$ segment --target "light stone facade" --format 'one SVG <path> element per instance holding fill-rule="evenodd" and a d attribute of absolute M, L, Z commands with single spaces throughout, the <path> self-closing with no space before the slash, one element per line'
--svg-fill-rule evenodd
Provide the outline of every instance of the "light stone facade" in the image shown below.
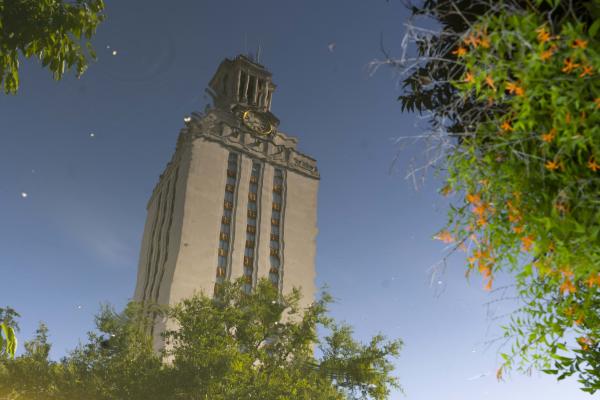
<path fill-rule="evenodd" d="M 297 139 L 276 130 L 279 120 L 269 111 L 275 86 L 268 71 L 246 57 L 239 56 L 221 64 L 210 84 L 209 92 L 213 96 L 214 105 L 201 114 L 193 113 L 180 133 L 175 152 L 154 190 L 147 206 L 148 213 L 142 241 L 134 300 L 173 305 L 197 292 L 213 295 L 223 280 L 244 277 L 249 291 L 259 278 L 267 277 L 284 294 L 296 287 L 302 290 L 304 307 L 313 301 L 315 290 L 315 272 L 317 201 L 319 175 L 315 160 L 297 150 Z M 165 327 L 158 322 L 154 329 L 155 347 L 161 347 L 160 334 Z M 256 122 L 250 120 L 249 113 L 256 113 Z M 253 129 L 259 123 L 264 129 Z"/>

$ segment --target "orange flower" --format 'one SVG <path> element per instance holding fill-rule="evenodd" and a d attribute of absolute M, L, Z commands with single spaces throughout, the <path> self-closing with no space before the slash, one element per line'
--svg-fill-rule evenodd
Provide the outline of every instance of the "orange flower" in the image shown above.
<path fill-rule="evenodd" d="M 490 46 L 490 42 L 488 37 L 484 36 L 483 35 L 480 39 L 480 45 L 484 48 L 489 48 Z"/>
<path fill-rule="evenodd" d="M 544 51 L 540 54 L 540 58 L 544 61 L 548 60 L 554 53 L 557 49 L 557 46 L 554 45 L 549 48 L 549 49 Z"/>
<path fill-rule="evenodd" d="M 596 98 L 594 101 L 595 105 L 596 103 L 596 108 L 599 109 L 600 109 L 600 98 Z"/>
<path fill-rule="evenodd" d="M 440 193 L 444 196 L 448 196 L 452 191 L 452 190 L 451 186 L 447 185 L 446 185 L 441 189 Z"/>
<path fill-rule="evenodd" d="M 583 49 L 587 47 L 588 41 L 586 40 L 579 39 L 575 39 L 571 46 L 571 47 L 576 48 L 581 48 Z"/>
<path fill-rule="evenodd" d="M 510 222 L 516 222 L 520 221 L 521 217 L 517 215 L 511 214 L 509 214 L 508 218 Z"/>
<path fill-rule="evenodd" d="M 506 132 L 511 131 L 513 131 L 513 129 L 510 121 L 506 120 L 501 125 L 501 129 Z"/>
<path fill-rule="evenodd" d="M 480 43 L 480 39 L 472 33 L 463 40 L 463 42 L 467 45 L 471 45 L 476 48 L 477 47 L 478 47 Z"/>
<path fill-rule="evenodd" d="M 490 278 L 487 282 L 484 288 L 485 291 L 491 291 L 493 282 L 493 278 Z"/>
<path fill-rule="evenodd" d="M 584 337 L 581 337 L 577 338 L 577 341 L 581 347 L 583 351 L 586 351 L 590 349 L 590 344 L 591 346 L 592 342 L 589 338 Z"/>
<path fill-rule="evenodd" d="M 464 81 L 468 83 L 470 83 L 474 82 L 474 78 L 473 74 L 469 71 L 467 71 L 466 75 L 465 73 Z"/>
<path fill-rule="evenodd" d="M 521 238 L 522 246 L 523 250 L 528 251 L 530 250 L 533 243 L 533 238 L 530 236 L 526 236 Z"/>
<path fill-rule="evenodd" d="M 495 91 L 496 91 L 496 88 L 494 84 L 493 78 L 489 75 L 485 77 L 485 80 L 486 84 Z"/>
<path fill-rule="evenodd" d="M 465 56 L 463 55 L 467 54 L 467 49 L 462 46 L 459 46 L 456 50 L 452 51 L 452 54 L 457 55 L 458 57 Z"/>
<path fill-rule="evenodd" d="M 545 168 L 551 171 L 553 171 L 557 170 L 560 166 L 556 161 L 551 160 L 547 162 L 546 161 Z"/>
<path fill-rule="evenodd" d="M 448 231 L 444 230 L 440 232 L 435 236 L 434 235 L 434 239 L 442 241 L 444 243 L 451 243 L 455 241 L 455 240 L 451 234 Z"/>
<path fill-rule="evenodd" d="M 567 278 L 571 278 L 575 275 L 574 274 L 570 267 L 566 266 L 564 267 L 563 267 L 559 270 L 562 275 Z"/>
<path fill-rule="evenodd" d="M 562 213 L 566 213 L 569 211 L 569 207 L 568 204 L 561 202 L 559 202 L 554 205 L 557 210 L 558 211 Z"/>
<path fill-rule="evenodd" d="M 466 197 L 466 199 L 469 203 L 474 204 L 478 204 L 481 202 L 481 198 L 479 194 L 467 194 Z"/>
<path fill-rule="evenodd" d="M 489 265 L 485 264 L 479 266 L 479 271 L 485 279 L 491 277 L 492 273 L 491 267 Z"/>
<path fill-rule="evenodd" d="M 583 66 L 583 71 L 580 73 L 579 78 L 582 78 L 586 76 L 587 75 L 592 75 L 593 69 L 593 67 L 589 65 L 585 66 Z"/>
<path fill-rule="evenodd" d="M 596 274 L 591 274 L 585 282 L 589 285 L 587 286 L 591 288 L 594 286 L 600 286 L 600 273 Z"/>
<path fill-rule="evenodd" d="M 590 157 L 589 161 L 588 159 L 587 167 L 593 171 L 594 172 L 596 172 L 600 170 L 600 165 L 596 163 L 595 159 L 592 157 Z"/>
<path fill-rule="evenodd" d="M 523 232 L 524 229 L 523 226 L 516 226 L 512 227 L 512 229 L 515 233 L 519 234 Z"/>
<path fill-rule="evenodd" d="M 574 70 L 580 66 L 580 64 L 574 63 L 572 62 L 570 58 L 566 58 L 564 61 L 564 66 L 561 70 L 562 72 L 569 73 Z"/>
<path fill-rule="evenodd" d="M 482 217 L 478 218 L 476 222 L 478 226 L 482 227 L 486 225 L 487 223 L 487 219 L 486 221 L 485 217 Z"/>
<path fill-rule="evenodd" d="M 510 82 L 506 84 L 506 89 L 509 93 L 514 94 L 518 96 L 523 96 L 524 94 L 524 89 L 516 84 L 517 83 Z"/>
<path fill-rule="evenodd" d="M 500 367 L 496 372 L 496 378 L 498 381 L 502 380 L 503 374 L 503 367 Z"/>
<path fill-rule="evenodd" d="M 567 276 L 559 288 L 560 293 L 563 294 L 566 292 L 571 293 L 571 294 L 576 292 L 577 290 L 573 283 L 571 281 Z"/>
<path fill-rule="evenodd" d="M 556 135 L 556 129 L 554 128 L 552 128 L 548 133 L 540 135 L 543 141 L 548 143 L 552 142 Z"/>
<path fill-rule="evenodd" d="M 538 34 L 537 33 L 537 38 L 540 42 L 544 43 L 548 41 L 551 37 L 549 33 L 544 26 L 537 28 L 536 31 Z"/>
<path fill-rule="evenodd" d="M 488 208 L 488 205 L 484 203 L 483 203 L 475 206 L 472 211 L 475 214 L 480 216 L 484 215 Z"/>
<path fill-rule="evenodd" d="M 571 113 L 569 112 L 568 111 L 565 117 L 565 122 L 566 124 L 570 124 L 572 119 Z"/>

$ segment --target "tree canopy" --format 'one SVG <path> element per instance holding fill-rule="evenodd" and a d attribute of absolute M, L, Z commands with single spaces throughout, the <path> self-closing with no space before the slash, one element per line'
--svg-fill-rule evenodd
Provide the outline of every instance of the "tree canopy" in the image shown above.
<path fill-rule="evenodd" d="M 121 314 L 105 306 L 96 319 L 97 331 L 89 334 L 87 343 L 79 346 L 59 362 L 48 360 L 50 346 L 47 340 L 47 329 L 41 325 L 34 339 L 26 344 L 25 354 L 13 360 L 4 360 L 0 365 L 0 395 L 13 399 L 241 399 L 387 399 L 391 388 L 400 388 L 397 378 L 392 376 L 393 365 L 391 359 L 397 357 L 402 344 L 400 340 L 387 340 L 379 334 L 364 344 L 353 339 L 350 326 L 337 324 L 325 314 L 330 297 L 325 295 L 305 310 L 299 307 L 300 294 L 296 291 L 281 297 L 268 281 L 261 281 L 250 295 L 243 290 L 243 282 L 225 283 L 218 298 L 197 295 L 168 310 L 159 310 L 131 302 Z M 165 347 L 159 354 L 153 350 L 151 336 L 148 329 L 156 315 L 169 319 L 172 328 L 164 333 Z M 326 330 L 324 337 L 317 336 L 318 326 Z"/>
<path fill-rule="evenodd" d="M 505 328 L 506 337 L 513 339 L 497 376 L 516 365 L 526 370 L 533 366 L 562 377 L 578 373 L 583 390 L 593 393 L 600 388 L 600 171 L 600 40 L 600 3 L 593 1 L 578 2 L 555 0 L 516 1 L 472 1 L 428 0 L 412 8 L 413 15 L 433 18 L 439 25 L 439 30 L 423 29 L 409 23 L 407 36 L 416 46 L 417 58 L 387 61 L 404 72 L 404 92 L 400 97 L 403 109 L 427 114 L 430 118 L 428 140 L 437 140 L 439 152 L 436 165 L 446 181 L 440 192 L 454 200 L 449 214 L 448 225 L 434 237 L 467 252 L 467 274 L 477 270 L 483 277 L 486 290 L 493 290 L 494 277 L 500 270 L 509 271 L 515 276 L 517 292 L 523 304 Z"/>
<path fill-rule="evenodd" d="M 50 70 L 56 80 L 61 79 L 65 72 L 73 67 L 78 78 L 85 72 L 90 58 L 95 59 L 95 54 L 90 41 L 98 26 L 103 20 L 104 0 L 77 0 L 70 2 L 59 0 L 0 0 L 0 84 L 8 95 L 18 92 L 20 57 L 35 58 L 41 62 L 42 66 Z"/>

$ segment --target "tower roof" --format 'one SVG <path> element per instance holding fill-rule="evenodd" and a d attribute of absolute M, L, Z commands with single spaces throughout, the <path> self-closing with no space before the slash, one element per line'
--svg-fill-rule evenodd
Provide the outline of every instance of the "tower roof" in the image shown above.
<path fill-rule="evenodd" d="M 263 112 L 270 112 L 272 96 L 276 86 L 272 81 L 272 74 L 265 67 L 246 56 L 239 55 L 232 60 L 228 59 L 223 60 L 219 66 L 215 74 L 209 83 L 208 92 L 213 98 L 216 107 L 232 110 L 237 105 Z"/>

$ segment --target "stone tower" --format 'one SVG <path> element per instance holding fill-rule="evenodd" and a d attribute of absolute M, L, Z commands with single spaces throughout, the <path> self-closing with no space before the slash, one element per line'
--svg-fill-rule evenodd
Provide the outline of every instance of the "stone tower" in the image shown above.
<path fill-rule="evenodd" d="M 297 150 L 297 139 L 278 131 L 279 120 L 270 112 L 274 86 L 270 73 L 261 65 L 244 56 L 239 56 L 232 60 L 224 59 L 206 89 L 213 99 L 213 105 L 201 115 L 196 113 L 185 119 L 185 126 L 180 132 L 175 151 L 153 192 L 147 206 L 147 217 L 142 241 L 134 300 L 156 302 L 160 304 L 174 304 L 196 292 L 213 295 L 223 281 L 243 277 L 246 290 L 251 290 L 259 278 L 266 277 L 285 294 L 295 287 L 302 288 L 304 306 L 313 301 L 314 292 L 316 240 L 317 196 L 319 176 L 315 160 Z M 160 345 L 159 333 L 166 327 L 157 325 L 154 330 L 155 345 Z"/>

